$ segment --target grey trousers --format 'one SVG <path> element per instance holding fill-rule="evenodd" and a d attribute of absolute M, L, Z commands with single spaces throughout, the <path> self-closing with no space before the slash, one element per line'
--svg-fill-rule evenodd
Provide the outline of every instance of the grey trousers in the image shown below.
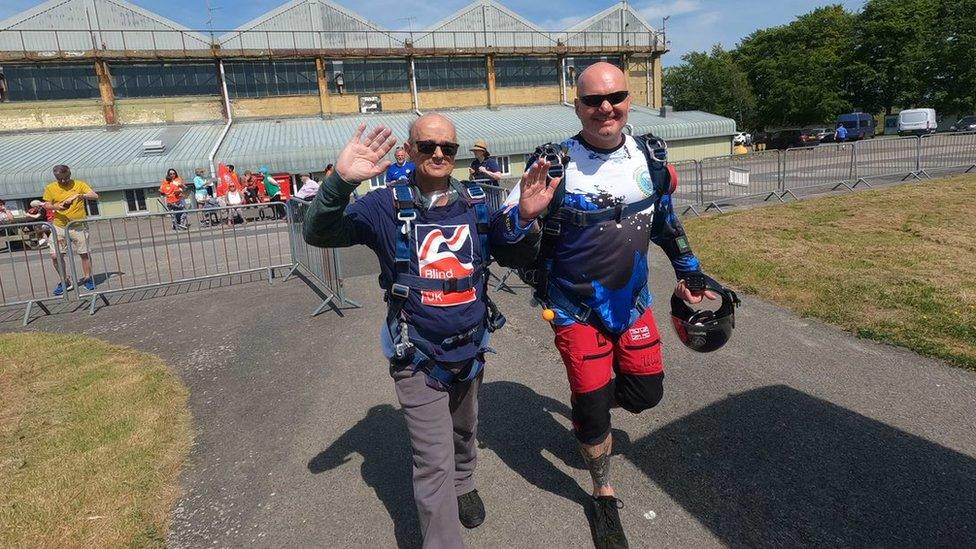
<path fill-rule="evenodd" d="M 405 416 L 412 448 L 413 466 L 413 490 L 425 549 L 455 549 L 464 547 L 458 515 L 457 497 L 475 489 L 473 476 L 477 458 L 476 437 L 478 408 L 477 393 L 481 383 L 483 372 L 470 382 L 455 384 L 449 392 L 439 392 L 427 386 L 424 373 L 402 370 L 393 374 L 397 396 Z"/>

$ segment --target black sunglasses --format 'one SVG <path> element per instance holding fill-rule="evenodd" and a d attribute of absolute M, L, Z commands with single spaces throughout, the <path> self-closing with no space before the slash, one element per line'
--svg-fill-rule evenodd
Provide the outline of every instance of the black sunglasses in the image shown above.
<path fill-rule="evenodd" d="M 612 105 L 616 105 L 626 100 L 629 95 L 629 91 L 624 90 L 602 95 L 590 95 L 580 96 L 579 98 L 582 103 L 587 106 L 596 108 L 601 107 L 604 101 L 608 101 Z"/>
<path fill-rule="evenodd" d="M 457 153 L 460 145 L 456 143 L 438 143 L 434 141 L 426 140 L 415 142 L 419 152 L 423 154 L 434 154 L 437 147 L 440 147 L 443 154 L 449 157 L 454 157 Z"/>

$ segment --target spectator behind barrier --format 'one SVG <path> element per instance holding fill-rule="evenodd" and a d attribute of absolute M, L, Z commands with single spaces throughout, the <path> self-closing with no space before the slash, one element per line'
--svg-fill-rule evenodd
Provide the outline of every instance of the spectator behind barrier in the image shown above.
<path fill-rule="evenodd" d="M 59 275 L 64 274 L 66 285 L 59 282 L 52 292 L 56 296 L 61 296 L 65 291 L 69 291 L 74 287 L 65 266 L 64 255 L 69 238 L 73 249 L 81 258 L 84 277 L 79 281 L 88 291 L 94 291 L 95 285 L 92 275 L 92 267 L 88 241 L 88 226 L 81 225 L 85 228 L 66 228 L 71 221 L 81 220 L 87 217 L 85 200 L 97 200 L 99 196 L 85 181 L 73 179 L 69 167 L 65 165 L 56 165 L 53 169 L 53 174 L 56 180 L 46 186 L 42 197 L 44 208 L 54 211 L 53 221 L 59 246 L 51 246 L 52 260 Z"/>
<path fill-rule="evenodd" d="M 320 183 L 311 178 L 310 174 L 302 174 L 301 176 L 302 186 L 295 195 L 296 197 L 306 201 L 313 199 L 319 188 Z"/>
<path fill-rule="evenodd" d="M 36 222 L 44 221 L 48 222 L 52 222 L 54 216 L 53 211 L 44 208 L 43 202 L 39 200 L 32 200 L 30 206 L 26 211 L 26 216 L 29 221 Z M 38 241 L 38 245 L 42 247 L 46 244 L 50 235 L 49 231 L 46 227 L 38 225 L 35 229 L 35 237 Z"/>
<path fill-rule="evenodd" d="M 172 224 L 173 230 L 187 230 L 184 196 L 185 195 L 184 184 L 182 180 L 175 169 L 170 168 L 161 184 L 159 191 L 165 198 L 167 210 L 173 212 L 173 219 Z"/>
<path fill-rule="evenodd" d="M 13 221 L 13 216 L 11 212 L 6 208 L 5 201 L 2 199 L 0 199 L 0 223 L 9 223 Z"/>

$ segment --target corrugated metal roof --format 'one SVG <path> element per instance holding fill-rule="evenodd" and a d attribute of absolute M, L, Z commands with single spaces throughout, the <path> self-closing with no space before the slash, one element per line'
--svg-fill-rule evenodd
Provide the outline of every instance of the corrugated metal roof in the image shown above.
<path fill-rule="evenodd" d="M 294 171 L 322 170 L 326 164 L 332 163 L 360 123 L 365 122 L 371 127 L 382 124 L 392 129 L 399 143 L 406 139 L 409 123 L 417 117 L 411 113 L 378 113 L 369 115 L 357 115 L 326 120 L 315 118 L 268 121 L 247 121 L 234 124 L 219 152 L 218 160 L 240 166 L 257 167 L 261 165 Z M 492 109 L 480 108 L 443 111 L 456 125 L 461 149 L 458 159 L 473 158 L 469 150 L 477 139 L 487 139 L 493 154 L 512 155 L 529 153 L 542 143 L 560 141 L 576 134 L 580 129 L 580 123 L 573 109 L 562 105 L 548 105 Z M 662 118 L 657 110 L 633 106 L 629 118 L 635 135 L 652 133 L 669 140 L 677 140 L 729 136 L 735 133 L 735 122 L 730 119 L 699 111 L 676 112 Z"/>
<path fill-rule="evenodd" d="M 51 178 L 50 169 L 56 163 L 69 164 L 76 176 L 103 190 L 142 187 L 155 184 L 170 166 L 189 176 L 195 166 L 206 166 L 208 153 L 223 126 L 216 124 L 183 126 L 128 127 L 117 130 L 82 130 L 0 135 L 0 197 L 20 197 L 36 195 Z M 371 127 L 382 124 L 392 129 L 399 142 L 406 138 L 409 123 L 417 117 L 412 113 L 379 113 L 347 116 L 327 120 L 317 117 L 234 122 L 217 155 L 217 161 L 238 166 L 238 172 L 263 166 L 276 170 L 296 172 L 321 170 L 335 159 L 359 124 L 364 121 Z M 562 105 L 492 108 L 484 108 L 443 111 L 456 125 L 461 149 L 458 158 L 462 160 L 473 157 L 469 150 L 477 139 L 486 139 L 494 155 L 527 154 L 544 142 L 558 142 L 574 135 L 581 129 L 573 109 Z M 698 111 L 674 112 L 662 118 L 655 109 L 632 107 L 629 120 L 635 134 L 653 133 L 671 141 L 732 135 L 735 131 L 734 120 Z M 164 156 L 142 156 L 142 142 L 162 138 L 168 146 Z"/>
<path fill-rule="evenodd" d="M 170 20 L 123 0 L 51 0 L 0 22 L 0 51 L 86 51 L 94 49 L 123 50 L 161 50 L 210 49 L 210 43 L 208 38 Z"/>
<path fill-rule="evenodd" d="M 26 197 L 39 195 L 46 183 L 53 180 L 51 169 L 55 164 L 65 164 L 72 168 L 73 175 L 90 183 L 98 190 L 113 190 L 151 186 L 161 180 L 168 168 L 176 168 L 185 178 L 192 177 L 193 168 L 206 166 L 209 152 L 222 128 L 218 123 L 205 125 L 124 127 L 120 129 L 83 129 L 60 131 L 0 134 L 0 197 Z M 162 140 L 166 147 L 164 155 L 143 155 L 142 144 L 151 140 Z"/>
<path fill-rule="evenodd" d="M 390 31 L 341 6 L 325 0 L 294 0 L 240 26 L 234 31 L 222 35 L 218 41 L 224 49 L 259 49 L 366 48 L 403 47 L 402 42 L 393 38 Z"/>
<path fill-rule="evenodd" d="M 415 47 L 452 47 L 461 48 L 486 47 L 549 47 L 555 45 L 555 40 L 551 35 L 499 3 L 491 0 L 477 0 L 425 30 L 414 42 Z"/>
<path fill-rule="evenodd" d="M 571 27 L 564 32 L 559 34 L 559 38 L 568 46 L 598 46 L 609 47 L 628 45 L 635 46 L 654 46 L 656 32 L 627 2 L 621 2 L 606 9 Z"/>

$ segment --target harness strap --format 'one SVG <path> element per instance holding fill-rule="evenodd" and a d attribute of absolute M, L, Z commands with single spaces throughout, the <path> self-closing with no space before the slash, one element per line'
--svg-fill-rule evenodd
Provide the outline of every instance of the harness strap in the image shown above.
<path fill-rule="evenodd" d="M 614 207 L 595 210 L 581 210 L 564 206 L 560 208 L 547 219 L 547 227 L 551 222 L 572 224 L 581 227 L 585 227 L 615 219 L 618 223 L 623 219 L 644 211 L 653 206 L 659 198 L 656 192 L 652 195 L 632 204 L 619 203 Z M 559 227 L 553 229 L 558 231 Z"/>
<path fill-rule="evenodd" d="M 592 308 L 582 302 L 578 303 L 571 298 L 560 288 L 556 284 L 548 283 L 546 294 L 542 300 L 550 306 L 561 310 L 578 322 L 584 324 L 588 323 L 594 314 Z M 646 311 L 646 307 L 645 303 L 649 300 L 650 294 L 647 286 L 645 285 L 634 299 L 634 303 L 631 309 L 636 311 L 638 317 Z"/>
<path fill-rule="evenodd" d="M 461 292 L 467 291 L 474 288 L 483 281 L 484 277 L 483 270 L 479 269 L 469 276 L 458 278 L 435 279 L 422 277 L 404 273 L 397 273 L 397 282 L 393 286 L 405 287 L 414 290 L 431 290 L 442 291 L 446 293 Z M 401 297 L 392 287 L 391 290 L 397 297 Z"/>

